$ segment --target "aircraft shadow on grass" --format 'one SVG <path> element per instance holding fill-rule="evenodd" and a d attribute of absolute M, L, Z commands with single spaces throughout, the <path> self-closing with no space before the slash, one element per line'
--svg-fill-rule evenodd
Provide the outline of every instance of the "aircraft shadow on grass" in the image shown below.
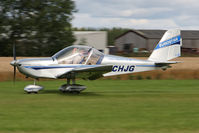
<path fill-rule="evenodd" d="M 79 94 L 69 93 L 64 93 L 60 91 L 54 90 L 44 90 L 39 94 L 57 94 L 65 96 L 101 96 L 101 94 L 96 92 L 84 92 Z"/>
<path fill-rule="evenodd" d="M 84 92 L 79 94 L 69 93 L 64 93 L 60 91 L 54 90 L 44 90 L 39 94 L 57 94 L 65 96 L 85 96 L 83 97 L 90 96 L 103 96 L 112 94 L 112 95 L 116 94 L 116 95 L 120 94 L 121 95 L 125 95 L 130 94 L 128 95 L 141 94 L 158 94 L 173 93 L 173 91 L 164 91 L 148 90 L 129 90 L 113 91 L 115 90 L 107 91 L 100 91 Z"/>

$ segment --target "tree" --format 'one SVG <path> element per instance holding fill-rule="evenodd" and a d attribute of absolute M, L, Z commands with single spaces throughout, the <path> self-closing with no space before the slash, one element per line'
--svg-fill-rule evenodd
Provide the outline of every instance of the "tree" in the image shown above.
<path fill-rule="evenodd" d="M 72 44 L 75 40 L 72 34 L 71 21 L 73 17 L 73 13 L 76 12 L 74 2 L 71 0 L 4 0 L 0 2 L 0 50 L 1 48 L 0 56 L 8 56 L 12 55 L 12 44 L 16 43 L 18 49 L 17 51 L 17 55 L 25 56 L 26 55 L 31 56 L 29 55 L 36 56 L 49 56 L 61 49 L 67 46 Z"/>

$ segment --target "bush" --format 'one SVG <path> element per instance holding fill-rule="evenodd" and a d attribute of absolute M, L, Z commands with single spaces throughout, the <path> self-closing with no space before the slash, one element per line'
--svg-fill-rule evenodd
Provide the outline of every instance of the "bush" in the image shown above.
<path fill-rule="evenodd" d="M 152 79 L 151 76 L 147 76 L 146 79 L 151 80 Z"/>
<path fill-rule="evenodd" d="M 161 74 L 157 74 L 156 77 L 156 79 L 161 79 Z"/>
<path fill-rule="evenodd" d="M 136 78 L 138 80 L 142 80 L 144 78 L 140 75 L 137 75 Z"/>
<path fill-rule="evenodd" d="M 128 79 L 133 80 L 134 78 L 134 76 L 133 75 L 129 75 L 128 78 Z"/>
<path fill-rule="evenodd" d="M 118 80 L 122 79 L 121 78 L 119 75 L 115 78 Z"/>

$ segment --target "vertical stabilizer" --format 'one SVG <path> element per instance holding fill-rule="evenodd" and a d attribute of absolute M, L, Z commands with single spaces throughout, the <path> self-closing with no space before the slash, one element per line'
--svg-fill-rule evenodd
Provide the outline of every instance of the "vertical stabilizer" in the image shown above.
<path fill-rule="evenodd" d="M 179 57 L 181 54 L 181 49 L 182 41 L 180 31 L 179 29 L 172 29 L 174 30 L 169 30 L 165 32 L 165 33 L 158 44 L 157 45 L 148 59 L 148 60 L 158 62 L 162 62 L 167 61 L 174 58 Z"/>

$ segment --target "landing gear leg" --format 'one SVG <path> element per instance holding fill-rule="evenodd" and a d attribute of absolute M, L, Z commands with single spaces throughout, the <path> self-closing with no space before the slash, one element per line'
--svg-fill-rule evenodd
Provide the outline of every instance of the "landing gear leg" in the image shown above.
<path fill-rule="evenodd" d="M 36 79 L 34 79 L 34 85 L 36 85 Z"/>
<path fill-rule="evenodd" d="M 67 85 L 70 85 L 70 78 L 67 78 Z"/>
<path fill-rule="evenodd" d="M 75 85 L 75 78 L 72 78 L 72 85 Z"/>

